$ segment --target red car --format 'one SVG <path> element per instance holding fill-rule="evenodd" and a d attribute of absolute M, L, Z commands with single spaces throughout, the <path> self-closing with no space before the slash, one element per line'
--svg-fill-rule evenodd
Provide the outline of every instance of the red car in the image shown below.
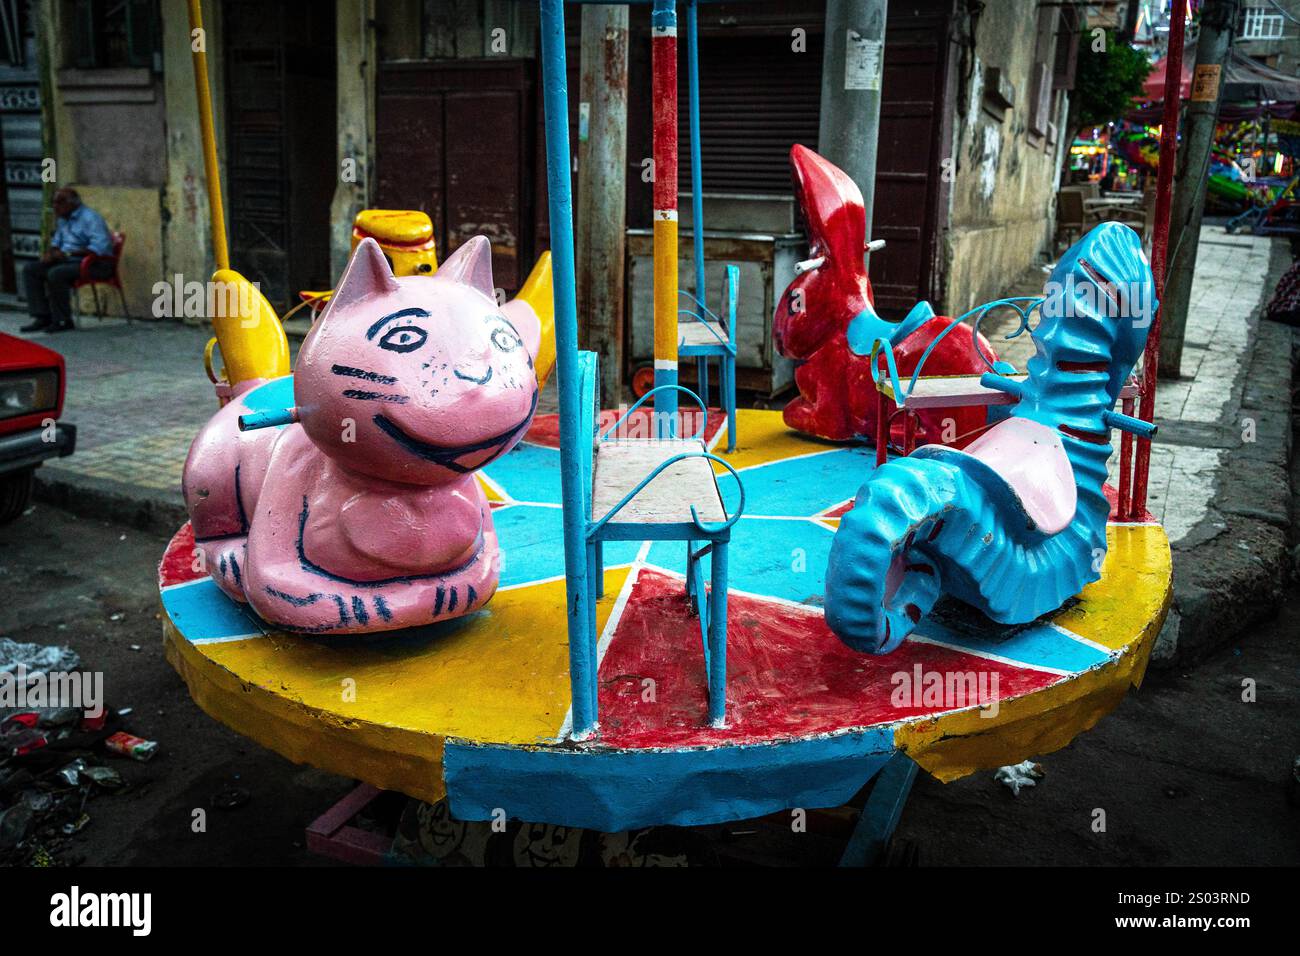
<path fill-rule="evenodd" d="M 0 524 L 10 522 L 23 513 L 29 503 L 33 487 L 35 469 L 46 459 L 70 455 L 75 450 L 76 426 L 57 422 L 63 407 L 65 391 L 65 362 L 60 354 L 30 341 L 0 333 Z"/>

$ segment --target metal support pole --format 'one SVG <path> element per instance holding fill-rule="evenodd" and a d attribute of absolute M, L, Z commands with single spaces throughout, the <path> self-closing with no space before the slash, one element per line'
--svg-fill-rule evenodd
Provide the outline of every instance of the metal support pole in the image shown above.
<path fill-rule="evenodd" d="M 862 192 L 865 210 L 866 240 L 872 236 L 872 230 L 887 9 L 887 0 L 827 0 L 818 151 L 850 176 Z"/>
<path fill-rule="evenodd" d="M 577 237 L 578 291 L 581 341 L 601 357 L 600 399 L 603 408 L 622 402 L 626 220 L 625 216 L 628 67 L 627 50 L 629 13 L 627 5 L 584 5 L 582 9 L 581 70 L 582 117 L 579 128 Z"/>
<path fill-rule="evenodd" d="M 595 684 L 595 635 L 591 629 L 587 578 L 586 517 L 581 506 L 585 490 L 580 487 L 583 473 L 581 454 L 588 453 L 592 436 L 577 434 L 580 422 L 577 341 L 576 280 L 574 254 L 565 34 L 562 0 L 541 0 L 540 24 L 550 232 L 553 270 L 559 414 L 567 618 L 572 695 L 573 734 L 580 737 L 592 731 L 595 720 L 591 697 L 583 690 Z"/>
<path fill-rule="evenodd" d="M 1154 421 L 1155 398 L 1162 316 L 1165 310 L 1164 300 L 1174 163 L 1176 159 L 1179 106 L 1187 0 L 1173 0 L 1166 61 L 1166 74 L 1155 214 L 1153 229 L 1151 264 L 1159 307 L 1154 315 L 1145 348 L 1139 417 L 1146 422 Z M 1144 509 L 1147 500 L 1150 454 L 1150 439 L 1140 439 L 1137 444 L 1132 499 L 1125 512 L 1121 501 L 1121 517 L 1131 519 Z"/>
<path fill-rule="evenodd" d="M 692 231 L 695 271 L 695 296 L 702 305 L 708 303 L 705 279 L 704 232 L 702 205 L 702 171 L 700 125 L 697 0 L 688 0 L 687 11 L 688 80 L 689 90 L 690 157 L 692 181 Z M 705 368 L 708 362 L 702 362 L 700 367 Z M 707 390 L 706 383 L 700 387 Z M 708 381 L 702 377 L 702 383 Z"/>
<path fill-rule="evenodd" d="M 1182 160 L 1171 216 L 1171 236 L 1172 250 L 1166 280 L 1166 296 L 1161 308 L 1164 318 L 1160 354 L 1161 365 L 1167 378 L 1179 375 L 1185 328 L 1195 267 L 1216 122 L 1223 85 L 1222 69 L 1229 51 L 1238 9 L 1238 0 L 1206 0 L 1200 11 L 1200 30 L 1196 48 L 1196 77 L 1184 118 Z"/>
<path fill-rule="evenodd" d="M 653 191 L 654 349 L 654 387 L 678 384 L 678 244 L 677 39 L 676 0 L 654 0 L 652 13 Z M 676 437 L 678 399 L 676 389 L 669 388 L 654 394 L 656 433 L 657 437 Z"/>
<path fill-rule="evenodd" d="M 210 217 L 210 227 L 217 270 L 230 268 L 220 176 L 206 57 L 207 36 L 202 26 L 201 0 L 188 0 L 193 65 L 195 79 Z M 197 37 L 203 41 L 196 44 L 194 31 L 199 31 Z"/>

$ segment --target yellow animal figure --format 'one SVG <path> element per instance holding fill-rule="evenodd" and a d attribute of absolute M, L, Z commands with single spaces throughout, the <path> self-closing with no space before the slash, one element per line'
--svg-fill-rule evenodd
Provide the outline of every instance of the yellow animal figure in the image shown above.
<path fill-rule="evenodd" d="M 265 380 L 285 376 L 291 371 L 287 338 L 276 312 L 257 287 L 235 270 L 219 268 L 212 276 L 210 310 L 215 336 L 207 343 L 204 355 L 205 368 L 210 379 L 216 386 L 222 405 L 226 402 L 241 383 Z M 223 364 L 219 374 L 213 368 L 213 349 L 219 345 Z"/>
<path fill-rule="evenodd" d="M 540 322 L 541 334 L 538 351 L 534 364 L 534 370 L 540 388 L 544 386 L 555 364 L 556 356 L 555 333 L 555 318 L 551 252 L 547 251 L 542 254 L 515 298 L 525 302 L 532 307 Z"/>

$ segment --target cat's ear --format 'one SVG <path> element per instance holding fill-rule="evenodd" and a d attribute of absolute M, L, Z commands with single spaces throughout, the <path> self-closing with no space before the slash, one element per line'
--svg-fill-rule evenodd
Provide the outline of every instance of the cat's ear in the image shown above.
<path fill-rule="evenodd" d="M 486 237 L 479 235 L 471 238 L 458 248 L 437 269 L 435 276 L 468 285 L 495 301 L 495 287 L 493 282 L 490 244 Z"/>
<path fill-rule="evenodd" d="M 365 297 L 395 292 L 399 286 L 377 242 L 372 238 L 367 237 L 359 244 L 330 300 L 328 312 L 346 308 Z"/>

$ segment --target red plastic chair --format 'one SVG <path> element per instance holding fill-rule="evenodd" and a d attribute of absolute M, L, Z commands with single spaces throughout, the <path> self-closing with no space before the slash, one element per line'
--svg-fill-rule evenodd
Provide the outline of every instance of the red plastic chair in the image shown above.
<path fill-rule="evenodd" d="M 119 273 L 119 264 L 125 240 L 125 234 L 120 232 L 112 232 L 112 255 L 88 255 L 82 258 L 80 265 L 80 274 L 73 284 L 74 290 L 87 286 L 91 287 L 95 305 L 95 316 L 102 321 L 105 317 L 104 310 L 107 300 L 102 301 L 98 295 L 97 286 L 106 285 L 116 289 L 119 293 L 124 315 L 129 323 L 131 319 Z M 111 273 L 106 277 L 94 277 L 91 273 L 92 266 L 105 262 L 111 266 Z"/>

